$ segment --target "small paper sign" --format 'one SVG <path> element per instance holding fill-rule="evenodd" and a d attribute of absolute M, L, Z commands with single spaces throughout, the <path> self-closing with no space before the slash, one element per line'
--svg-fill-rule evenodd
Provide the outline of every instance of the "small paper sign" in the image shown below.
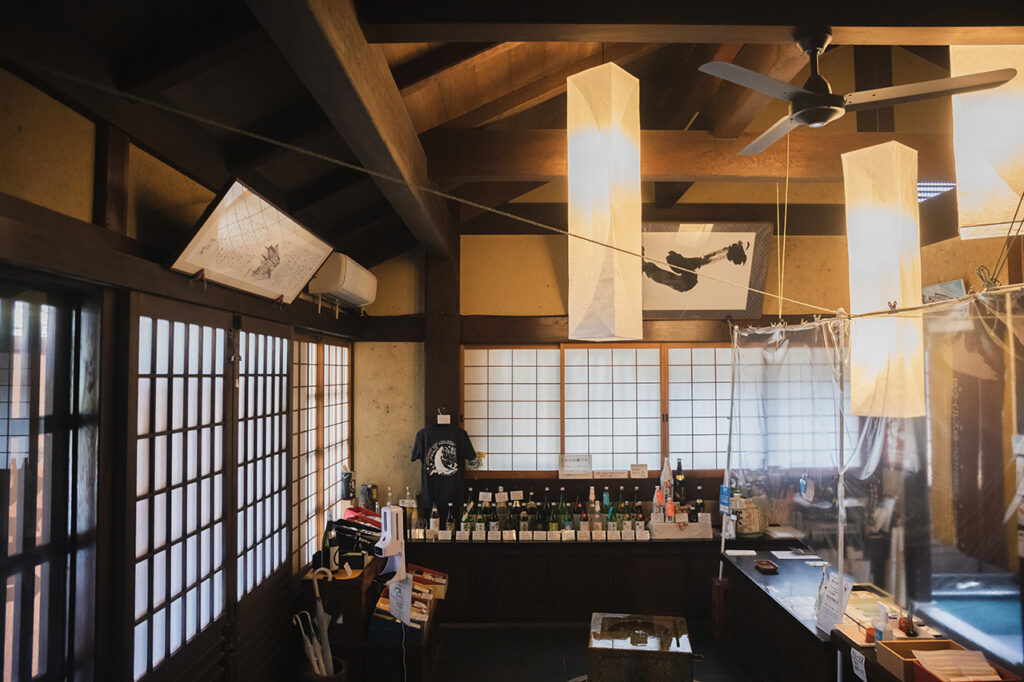
<path fill-rule="evenodd" d="M 624 541 L 636 541 L 636 535 L 634 530 L 622 530 L 621 533 L 621 539 Z"/>
<path fill-rule="evenodd" d="M 516 542 L 516 530 L 504 530 L 500 532 L 502 541 L 507 542 Z"/>
<path fill-rule="evenodd" d="M 415 528 L 411 530 L 411 539 L 415 541 L 423 541 L 425 538 L 425 529 L 419 528 Z"/>
<path fill-rule="evenodd" d="M 509 502 L 509 494 L 503 491 L 495 494 L 495 502 L 498 503 Z"/>
<path fill-rule="evenodd" d="M 665 522 L 665 512 L 657 512 L 651 514 L 651 522 Z"/>
<path fill-rule="evenodd" d="M 546 536 L 548 541 L 557 542 L 561 541 L 561 532 L 556 530 L 557 531 L 552 531 L 548 530 Z"/>
<path fill-rule="evenodd" d="M 636 531 L 636 541 L 650 541 L 650 532 L 647 530 L 642 530 L 640 531 Z"/>
<path fill-rule="evenodd" d="M 479 502 L 490 502 L 492 499 L 492 493 L 483 491 L 479 492 Z"/>
<path fill-rule="evenodd" d="M 346 573 L 347 577 L 351 577 L 353 574 L 353 572 L 348 562 L 345 562 L 342 567 L 343 569 Z"/>
<path fill-rule="evenodd" d="M 865 669 L 865 655 L 854 647 L 851 647 L 850 651 L 852 667 L 855 675 L 864 682 L 867 682 L 867 679 Z"/>
<path fill-rule="evenodd" d="M 630 478 L 647 478 L 648 474 L 648 468 L 646 464 L 634 464 L 630 466 Z"/>
<path fill-rule="evenodd" d="M 853 582 L 846 580 L 842 581 L 842 591 L 840 595 L 840 577 L 838 573 L 830 573 L 828 581 L 817 618 L 816 627 L 826 633 L 831 632 L 832 628 L 842 621 L 845 610 L 852 588 Z"/>
<path fill-rule="evenodd" d="M 576 541 L 576 531 L 569 529 L 565 529 L 561 531 L 561 541 L 566 542 L 572 542 Z"/>
<path fill-rule="evenodd" d="M 425 540 L 431 542 L 435 542 L 437 539 L 439 531 L 435 529 L 426 529 L 426 535 Z"/>
<path fill-rule="evenodd" d="M 595 541 L 606 541 L 607 536 L 606 531 L 602 530 L 594 530 L 591 532 L 592 540 Z"/>
<path fill-rule="evenodd" d="M 492 542 L 501 542 L 501 531 L 487 531 L 487 541 Z"/>
<path fill-rule="evenodd" d="M 470 541 L 470 531 L 466 530 L 457 530 L 455 536 L 456 542 L 466 542 Z"/>
<path fill-rule="evenodd" d="M 477 542 L 482 542 L 486 541 L 486 537 L 487 533 L 483 530 L 472 530 L 472 541 Z"/>
<path fill-rule="evenodd" d="M 627 478 L 629 475 L 629 470 L 600 470 L 602 471 L 595 470 L 593 473 L 593 478 L 598 479 L 610 479 Z"/>
<path fill-rule="evenodd" d="M 581 530 L 577 532 L 577 541 L 582 542 L 589 542 L 591 539 L 591 530 Z"/>
<path fill-rule="evenodd" d="M 548 536 L 547 531 L 534 531 L 533 537 L 533 541 L 538 542 L 544 542 L 548 541 Z"/>
<path fill-rule="evenodd" d="M 438 533 L 438 541 L 445 542 L 450 542 L 452 539 L 452 530 L 439 530 Z"/>
<path fill-rule="evenodd" d="M 728 514 L 730 509 L 730 504 L 731 494 L 730 487 L 725 485 L 720 485 L 719 510 L 722 514 Z"/>
<path fill-rule="evenodd" d="M 519 533 L 519 542 L 529 542 L 534 540 L 534 532 L 527 530 L 520 530 Z"/>
<path fill-rule="evenodd" d="M 611 542 L 612 541 L 622 541 L 622 535 L 621 531 L 617 530 L 607 530 L 607 540 Z"/>
<path fill-rule="evenodd" d="M 411 614 L 411 610 L 413 586 L 413 579 L 411 575 L 402 580 L 394 580 L 389 583 L 389 612 L 397 619 L 408 625 L 412 625 Z"/>
<path fill-rule="evenodd" d="M 514 490 L 510 492 L 510 501 L 523 501 L 523 490 Z"/>

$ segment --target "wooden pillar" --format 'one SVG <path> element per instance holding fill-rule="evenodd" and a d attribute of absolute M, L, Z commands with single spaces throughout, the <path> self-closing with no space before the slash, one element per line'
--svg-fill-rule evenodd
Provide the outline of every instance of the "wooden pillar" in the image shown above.
<path fill-rule="evenodd" d="M 425 406 L 425 423 L 435 422 L 438 408 L 443 408 L 452 418 L 452 424 L 461 425 L 460 383 L 460 286 L 459 243 L 456 239 L 452 258 L 440 258 L 428 255 L 426 259 L 425 276 L 425 384 L 424 388 Z"/>
<path fill-rule="evenodd" d="M 855 45 L 854 53 L 855 89 L 859 91 L 892 86 L 892 50 L 891 46 L 867 45 Z M 858 132 L 891 132 L 895 131 L 894 120 L 894 108 L 891 106 L 855 112 Z"/>
<path fill-rule="evenodd" d="M 127 235 L 128 226 L 127 213 L 129 140 L 125 133 L 106 122 L 96 124 L 96 132 L 94 174 L 93 223 L 105 227 L 117 233 Z"/>

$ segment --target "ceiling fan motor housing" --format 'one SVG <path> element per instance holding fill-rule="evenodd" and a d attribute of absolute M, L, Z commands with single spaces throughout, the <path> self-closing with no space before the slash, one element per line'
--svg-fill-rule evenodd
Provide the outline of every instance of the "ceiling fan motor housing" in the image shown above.
<path fill-rule="evenodd" d="M 798 96 L 790 102 L 790 111 L 792 119 L 800 124 L 812 127 L 820 127 L 845 115 L 844 98 L 840 95 L 814 93 L 816 94 Z"/>

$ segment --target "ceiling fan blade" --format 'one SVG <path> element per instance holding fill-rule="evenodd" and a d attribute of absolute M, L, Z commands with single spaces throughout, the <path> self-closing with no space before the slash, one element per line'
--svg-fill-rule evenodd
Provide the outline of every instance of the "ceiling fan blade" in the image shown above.
<path fill-rule="evenodd" d="M 800 124 L 789 116 L 786 116 L 779 120 L 739 152 L 739 155 L 751 155 L 759 153 L 773 144 L 795 128 L 799 127 Z"/>
<path fill-rule="evenodd" d="M 800 95 L 808 95 L 813 93 L 785 82 L 727 62 L 712 61 L 699 66 L 700 71 L 757 91 L 763 94 L 788 102 Z"/>
<path fill-rule="evenodd" d="M 1016 70 L 1012 68 L 998 70 L 882 88 L 851 93 L 844 96 L 845 111 L 855 111 L 892 105 L 899 103 L 981 90 L 998 86 L 1012 79 L 1016 74 Z"/>

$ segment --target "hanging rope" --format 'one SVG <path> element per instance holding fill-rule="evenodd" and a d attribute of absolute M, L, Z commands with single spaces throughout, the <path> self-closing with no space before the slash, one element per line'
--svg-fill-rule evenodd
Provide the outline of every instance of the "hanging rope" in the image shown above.
<path fill-rule="evenodd" d="M 39 70 L 73 82 L 215 128 L 238 135 L 253 139 L 342 167 L 361 172 L 378 179 L 408 187 L 515 221 L 603 247 L 681 272 L 685 272 L 706 279 L 774 298 L 791 303 L 827 313 L 836 314 L 836 310 L 794 299 L 729 280 L 648 257 L 643 254 L 577 234 L 571 234 L 568 230 L 516 215 L 512 213 L 453 195 L 426 185 L 418 184 L 324 154 L 237 127 L 202 115 L 184 111 L 158 101 L 146 98 L 39 64 L 21 61 L 21 65 L 31 70 Z"/>

